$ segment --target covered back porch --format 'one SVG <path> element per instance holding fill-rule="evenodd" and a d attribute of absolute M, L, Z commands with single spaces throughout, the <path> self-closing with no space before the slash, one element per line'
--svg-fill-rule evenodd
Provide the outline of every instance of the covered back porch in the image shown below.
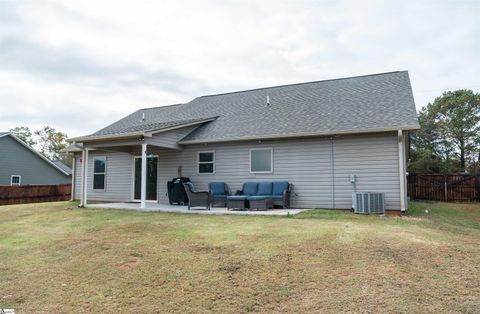
<path fill-rule="evenodd" d="M 142 143 L 139 145 L 126 145 L 114 146 L 114 144 L 91 144 L 83 148 L 81 152 L 81 159 L 80 176 L 80 206 L 85 208 L 88 204 L 89 195 L 88 190 L 101 191 L 105 191 L 108 187 L 106 185 L 106 178 L 110 160 L 107 162 L 107 154 L 103 155 L 102 152 L 108 153 L 119 152 L 129 154 L 131 158 L 124 167 L 131 167 L 130 172 L 122 175 L 129 177 L 124 179 L 129 180 L 131 185 L 130 198 L 131 202 L 138 202 L 141 208 L 146 208 L 146 204 L 151 202 L 155 203 L 158 202 L 158 165 L 159 155 L 162 149 L 173 149 L 165 147 L 146 143 Z M 88 180 L 89 173 L 93 178 Z M 92 158 L 94 162 L 83 162 L 91 160 Z M 93 168 L 89 170 L 89 165 Z M 95 154 L 90 153 L 95 152 Z"/>
<path fill-rule="evenodd" d="M 166 178 L 159 179 L 159 159 L 162 154 L 180 152 L 183 148 L 177 143 L 204 121 L 196 121 L 189 123 L 150 132 L 132 132 L 124 134 L 104 135 L 96 135 L 73 139 L 70 150 L 75 155 L 72 198 L 80 199 L 80 207 L 87 207 L 89 199 L 107 201 L 119 201 L 138 202 L 141 209 L 145 209 L 148 203 L 159 203 L 161 190 L 158 185 Z M 175 171 L 181 175 L 181 167 Z"/>

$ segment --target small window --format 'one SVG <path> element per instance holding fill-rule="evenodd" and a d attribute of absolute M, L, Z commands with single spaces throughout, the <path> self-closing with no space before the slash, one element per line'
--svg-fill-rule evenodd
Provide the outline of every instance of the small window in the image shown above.
<path fill-rule="evenodd" d="M 212 151 L 208 152 L 199 152 L 198 155 L 198 174 L 207 173 L 211 174 L 215 173 L 215 153 Z"/>
<path fill-rule="evenodd" d="M 21 176 L 19 175 L 12 175 L 11 178 L 11 185 L 21 185 Z"/>
<path fill-rule="evenodd" d="M 261 149 L 250 149 L 250 173 L 273 173 L 273 153 L 271 148 L 263 148 Z"/>
<path fill-rule="evenodd" d="M 94 168 L 93 189 L 96 190 L 103 190 L 105 189 L 106 169 L 106 157 L 104 156 L 98 156 L 94 157 Z"/>

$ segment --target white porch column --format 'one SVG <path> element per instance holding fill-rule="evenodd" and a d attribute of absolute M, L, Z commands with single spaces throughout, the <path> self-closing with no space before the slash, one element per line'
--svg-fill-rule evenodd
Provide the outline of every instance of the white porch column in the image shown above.
<path fill-rule="evenodd" d="M 141 161 L 142 159 L 141 168 L 141 206 L 139 206 L 143 209 L 146 205 L 146 187 L 147 181 L 146 183 L 147 167 L 147 160 L 146 156 L 147 152 L 147 144 L 142 144 Z"/>
<path fill-rule="evenodd" d="M 85 147 L 83 150 L 82 148 L 81 163 L 81 172 L 80 177 L 81 175 L 80 194 L 80 202 L 79 207 L 84 207 L 84 200 L 85 176 L 86 176 L 85 165 L 86 157 L 85 159 L 86 152 Z"/>
<path fill-rule="evenodd" d="M 400 201 L 401 211 L 404 212 L 406 211 L 406 188 L 405 190 L 406 182 L 406 172 L 405 149 L 405 143 L 404 139 L 403 132 L 402 130 L 398 130 L 398 154 L 399 164 L 400 186 Z"/>
<path fill-rule="evenodd" d="M 85 169 L 84 178 L 83 183 L 84 181 L 83 198 L 83 206 L 86 207 L 87 205 L 87 200 L 88 182 L 88 167 L 89 153 L 89 149 L 87 148 L 86 147 L 84 151 L 85 153 L 85 157 L 83 163 L 84 166 L 82 167 Z"/>
<path fill-rule="evenodd" d="M 76 172 L 76 158 L 74 153 L 73 156 L 72 172 L 72 176 L 71 185 L 72 183 L 71 190 L 71 197 L 70 201 L 74 201 L 75 197 L 75 176 L 77 175 Z"/>

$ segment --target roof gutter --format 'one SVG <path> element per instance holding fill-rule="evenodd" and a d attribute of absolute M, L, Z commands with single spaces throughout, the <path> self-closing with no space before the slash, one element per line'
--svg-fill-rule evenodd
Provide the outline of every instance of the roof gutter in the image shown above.
<path fill-rule="evenodd" d="M 91 135 L 72 138 L 67 139 L 67 142 L 74 142 L 95 141 L 99 141 L 111 139 L 127 139 L 129 138 L 142 136 L 147 137 L 151 137 L 151 133 L 150 135 L 146 133 L 143 131 L 137 131 L 139 132 L 124 133 L 120 134 L 98 135 Z"/>
<path fill-rule="evenodd" d="M 216 143 L 235 141 L 260 140 L 277 139 L 298 138 L 307 137 L 330 136 L 336 135 L 367 134 L 374 133 L 393 132 L 397 132 L 399 129 L 404 130 L 417 130 L 421 128 L 418 126 L 411 126 L 396 127 L 392 128 L 377 128 L 357 130 L 353 129 L 349 130 L 306 133 L 278 134 L 269 135 L 263 136 L 250 136 L 231 138 L 220 139 L 206 140 L 182 140 L 178 142 L 178 144 L 185 145 L 193 144 Z"/>

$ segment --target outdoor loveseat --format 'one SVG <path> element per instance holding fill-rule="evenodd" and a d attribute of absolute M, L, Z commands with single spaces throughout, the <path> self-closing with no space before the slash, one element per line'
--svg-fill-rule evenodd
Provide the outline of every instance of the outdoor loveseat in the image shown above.
<path fill-rule="evenodd" d="M 285 181 L 273 182 L 267 181 L 269 182 L 247 182 L 243 184 L 243 188 L 241 191 L 237 191 L 236 195 L 227 196 L 227 207 L 230 208 L 247 209 L 245 208 L 254 209 L 270 209 L 274 207 L 274 205 L 279 205 L 285 208 L 290 208 L 290 197 L 292 185 Z"/>

